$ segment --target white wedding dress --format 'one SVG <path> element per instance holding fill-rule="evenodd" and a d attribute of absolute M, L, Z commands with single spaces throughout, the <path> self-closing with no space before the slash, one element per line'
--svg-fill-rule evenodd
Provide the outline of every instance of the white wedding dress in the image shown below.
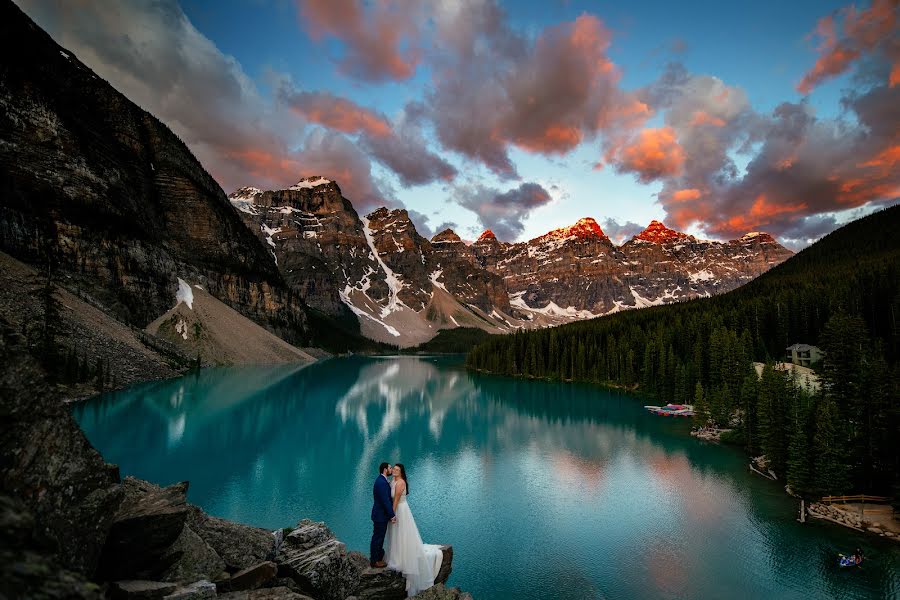
<path fill-rule="evenodd" d="M 386 554 L 385 559 L 388 568 L 401 572 L 406 577 L 406 588 L 408 597 L 412 597 L 419 592 L 432 586 L 441 566 L 443 555 L 440 546 L 423 543 L 405 494 L 399 500 L 395 513 L 397 521 L 388 525 Z M 393 481 L 391 485 L 392 499 L 395 493 L 395 486 Z"/>

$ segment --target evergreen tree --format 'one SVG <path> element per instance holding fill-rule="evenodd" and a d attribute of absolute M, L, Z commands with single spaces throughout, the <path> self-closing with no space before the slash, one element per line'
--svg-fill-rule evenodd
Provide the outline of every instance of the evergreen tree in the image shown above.
<path fill-rule="evenodd" d="M 840 415 L 839 411 L 834 401 L 827 397 L 818 404 L 815 422 L 816 426 L 812 449 L 814 458 L 815 470 L 815 488 L 821 495 L 836 494 L 842 494 L 848 491 L 849 483 L 849 472 Z"/>
<path fill-rule="evenodd" d="M 706 397 L 702 384 L 698 381 L 695 387 L 693 406 L 694 408 L 694 419 L 696 423 L 702 426 L 708 426 L 710 419 L 710 413 Z"/>

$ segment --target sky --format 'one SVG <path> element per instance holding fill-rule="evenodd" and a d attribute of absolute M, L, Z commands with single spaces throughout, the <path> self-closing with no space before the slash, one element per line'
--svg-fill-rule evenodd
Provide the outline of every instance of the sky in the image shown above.
<path fill-rule="evenodd" d="M 791 248 L 800 249 L 846 222 L 900 200 L 900 0 L 851 4 L 826 0 L 735 3 L 648 1 L 633 3 L 592 0 L 133 0 L 14 0 L 58 42 L 136 103 L 156 115 L 183 139 L 227 193 L 246 185 L 281 190 L 305 176 L 321 175 L 336 181 L 361 215 L 381 206 L 407 209 L 419 232 L 427 237 L 450 226 L 467 240 L 489 227 L 503 241 L 526 240 L 590 216 L 617 242 L 636 234 L 653 219 L 704 238 L 733 239 L 751 231 L 767 231 Z"/>

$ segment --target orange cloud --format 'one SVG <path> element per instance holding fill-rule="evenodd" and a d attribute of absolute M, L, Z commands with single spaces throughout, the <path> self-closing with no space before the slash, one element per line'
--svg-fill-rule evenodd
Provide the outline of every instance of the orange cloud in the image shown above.
<path fill-rule="evenodd" d="M 759 221 L 764 221 L 780 214 L 798 212 L 807 208 L 807 203 L 785 204 L 781 204 L 773 203 L 769 201 L 766 194 L 759 194 L 751 207 L 749 214 Z"/>
<path fill-rule="evenodd" d="M 683 169 L 685 158 L 685 152 L 676 139 L 676 131 L 671 127 L 667 126 L 660 128 L 643 129 L 635 139 L 620 149 L 613 149 L 614 159 L 619 170 L 635 172 L 642 182 L 648 182 L 662 177 L 679 175 Z"/>
<path fill-rule="evenodd" d="M 282 155 L 277 155 L 264 150 L 251 148 L 247 149 L 235 150 L 226 153 L 227 158 L 237 163 L 248 173 L 258 180 L 285 182 L 299 178 L 300 165 L 295 161 Z"/>
<path fill-rule="evenodd" d="M 676 202 L 681 202 L 698 199 L 702 194 L 700 190 L 695 188 L 689 188 L 687 189 L 683 189 L 677 190 L 671 195 L 671 199 Z"/>
<path fill-rule="evenodd" d="M 717 127 L 722 127 L 726 124 L 724 120 L 718 117 L 715 117 L 703 110 L 699 110 L 694 112 L 694 115 L 690 125 L 696 126 L 705 125 L 709 125 Z"/>
<path fill-rule="evenodd" d="M 900 84 L 900 61 L 898 61 L 893 64 L 889 77 L 889 86 L 892 88 L 899 84 Z"/>
<path fill-rule="evenodd" d="M 370 110 L 362 107 L 349 100 L 326 93 L 300 93 L 289 99 L 290 109 L 309 120 L 346 133 L 366 133 L 373 136 L 384 137 L 392 133 L 391 127 L 385 118 Z"/>
<path fill-rule="evenodd" d="M 813 34 L 822 40 L 817 49 L 820 54 L 813 67 L 803 77 L 797 86 L 798 91 L 807 95 L 816 86 L 825 80 L 845 72 L 853 62 L 860 58 L 864 52 L 869 52 L 888 40 L 892 37 L 896 21 L 896 0 L 873 0 L 872 4 L 867 10 L 859 11 L 853 4 L 839 11 L 843 18 L 844 37 L 839 37 L 834 17 L 830 15 L 820 19 Z"/>
<path fill-rule="evenodd" d="M 893 145 L 885 149 L 869 160 L 858 165 L 860 167 L 873 167 L 885 170 L 892 168 L 900 159 L 900 145 Z"/>
<path fill-rule="evenodd" d="M 523 149 L 533 152 L 546 153 L 564 153 L 578 145 L 582 139 L 581 131 L 576 127 L 556 125 L 550 125 L 545 129 L 540 137 L 536 137 L 532 136 L 526 139 L 517 141 L 516 145 Z"/>
<path fill-rule="evenodd" d="M 409 48 L 401 49 L 403 41 L 416 37 L 418 33 L 413 18 L 416 12 L 405 2 L 387 1 L 377 2 L 369 11 L 358 0 L 297 0 L 299 11 L 307 25 L 306 29 L 314 39 L 320 39 L 327 34 L 338 38 L 346 47 L 345 55 L 340 64 L 342 71 L 359 78 L 370 81 L 395 80 L 405 80 L 413 75 L 419 60 L 419 54 Z"/>

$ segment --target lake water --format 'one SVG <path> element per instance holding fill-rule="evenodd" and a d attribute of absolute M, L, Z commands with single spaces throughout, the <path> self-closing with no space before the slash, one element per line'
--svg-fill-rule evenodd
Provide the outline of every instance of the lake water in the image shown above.
<path fill-rule="evenodd" d="M 749 474 L 746 457 L 734 449 L 702 443 L 687 435 L 690 424 L 647 414 L 640 399 L 594 386 L 528 381 L 473 374 L 462 369 L 460 357 L 350 358 L 333 358 L 308 367 L 236 368 L 209 369 L 175 380 L 138 386 L 79 405 L 74 413 L 94 445 L 123 472 L 162 484 L 190 480 L 189 499 L 214 515 L 272 529 L 292 525 L 304 517 L 325 521 L 350 549 L 367 551 L 370 533 L 371 489 L 379 461 L 404 462 L 408 471 L 411 507 L 425 542 L 453 544 L 455 553 L 451 583 L 473 593 L 477 600 L 508 598 L 900 598 L 900 544 L 860 535 L 838 526 L 796 523 L 797 506 L 777 484 Z M 836 553 L 852 551 L 859 544 L 869 558 L 862 569 L 842 572 L 835 565 Z"/>

